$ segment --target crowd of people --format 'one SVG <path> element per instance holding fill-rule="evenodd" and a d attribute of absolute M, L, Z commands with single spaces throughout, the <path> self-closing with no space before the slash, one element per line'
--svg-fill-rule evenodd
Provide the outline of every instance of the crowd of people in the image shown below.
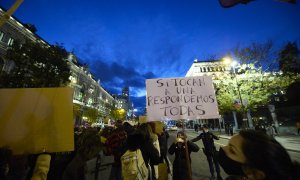
<path fill-rule="evenodd" d="M 180 131 L 178 132 L 174 142 L 168 144 L 169 135 L 162 122 L 149 122 L 134 126 L 127 122 L 117 121 L 114 127 L 80 129 L 76 128 L 74 134 L 75 150 L 71 152 L 51 153 L 44 152 L 40 154 L 32 155 L 13 156 L 12 151 L 7 147 L 0 148 L 0 179 L 7 180 L 15 179 L 18 180 L 28 180 L 26 179 L 39 180 L 51 179 L 60 180 L 86 180 L 90 179 L 125 180 L 141 179 L 150 180 L 166 179 L 183 180 L 191 178 L 191 159 L 190 154 L 193 152 L 198 152 L 200 148 L 195 142 L 201 139 L 203 144 L 203 152 L 206 157 L 211 175 L 211 179 L 215 179 L 240 180 L 244 179 L 255 180 L 295 180 L 300 178 L 300 166 L 298 162 L 293 162 L 284 147 L 277 142 L 273 137 L 259 130 L 244 130 L 233 136 L 230 140 L 227 146 L 216 149 L 214 141 L 220 138 L 213 134 L 206 125 L 202 125 L 202 132 L 196 137 L 189 140 L 184 132 Z M 125 165 L 125 155 L 131 155 L 135 154 L 137 165 L 141 167 L 136 175 L 130 168 L 130 161 Z M 167 155 L 176 155 L 171 165 Z M 222 169 L 227 173 L 228 177 L 221 177 L 221 171 Z"/>

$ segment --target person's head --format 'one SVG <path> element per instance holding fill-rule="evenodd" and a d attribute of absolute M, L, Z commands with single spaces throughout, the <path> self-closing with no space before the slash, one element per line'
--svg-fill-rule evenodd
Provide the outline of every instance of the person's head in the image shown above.
<path fill-rule="evenodd" d="M 165 131 L 163 130 L 164 124 L 162 122 L 158 121 L 152 121 L 154 122 L 150 122 L 149 125 L 151 126 L 152 130 L 152 132 L 158 135 L 160 135 Z"/>
<path fill-rule="evenodd" d="M 91 159 L 97 155 L 101 150 L 103 147 L 102 142 L 101 144 L 100 138 L 97 131 L 93 130 L 87 130 L 82 133 L 82 134 L 79 141 L 80 141 L 78 152 L 83 158 L 87 160 Z"/>
<path fill-rule="evenodd" d="M 249 179 L 258 180 L 265 179 L 269 180 L 278 179 L 294 179 L 291 177 L 295 177 L 296 172 L 299 171 L 299 164 L 292 162 L 287 152 L 282 145 L 281 145 L 274 139 L 261 132 L 253 130 L 245 130 L 236 135 L 231 138 L 228 145 L 220 148 L 219 158 L 219 162 L 222 167 L 227 174 L 232 175 L 239 175 L 247 177 Z"/>
<path fill-rule="evenodd" d="M 134 151 L 140 148 L 143 143 L 144 139 L 142 134 L 139 132 L 135 132 L 131 134 L 130 134 L 127 139 L 127 143 L 128 147 L 129 150 Z"/>
<path fill-rule="evenodd" d="M 123 128 L 126 132 L 128 134 L 132 133 L 135 129 L 134 126 L 133 122 L 132 122 L 127 121 L 123 123 Z"/>
<path fill-rule="evenodd" d="M 115 123 L 115 127 L 118 128 L 123 127 L 123 121 L 121 120 L 117 120 Z"/>
<path fill-rule="evenodd" d="M 208 128 L 209 129 L 207 125 L 205 123 L 202 127 L 203 132 L 208 132 Z"/>
<path fill-rule="evenodd" d="M 177 138 L 185 139 L 186 137 L 185 133 L 183 131 L 179 131 L 177 134 Z"/>
<path fill-rule="evenodd" d="M 145 139 L 146 140 L 151 139 L 152 134 L 153 134 L 151 126 L 147 123 L 144 123 L 142 124 L 138 127 L 138 131 L 142 134 Z"/>

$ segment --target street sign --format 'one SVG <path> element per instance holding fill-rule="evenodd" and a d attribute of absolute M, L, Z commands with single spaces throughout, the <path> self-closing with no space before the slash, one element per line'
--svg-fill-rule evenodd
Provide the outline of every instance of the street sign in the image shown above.
<path fill-rule="evenodd" d="M 146 103 L 147 111 L 147 121 L 167 120 L 192 119 L 214 119 L 220 117 L 216 98 L 211 76 L 201 76 L 197 77 L 172 78 L 150 79 L 146 79 L 146 88 L 147 92 L 146 96 L 147 104 Z"/>

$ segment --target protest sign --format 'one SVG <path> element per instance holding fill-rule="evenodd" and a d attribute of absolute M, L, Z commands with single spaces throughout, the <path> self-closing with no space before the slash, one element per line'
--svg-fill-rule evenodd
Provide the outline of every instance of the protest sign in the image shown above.
<path fill-rule="evenodd" d="M 206 119 L 219 118 L 218 106 L 213 85 L 211 76 L 203 76 L 199 77 L 172 78 L 156 79 L 146 79 L 146 88 L 147 92 L 146 96 L 147 116 L 147 121 L 166 120 L 173 119 L 171 120 L 187 119 L 185 120 L 194 119 Z"/>
<path fill-rule="evenodd" d="M 42 153 L 43 149 L 47 152 L 57 152 L 70 151 L 74 150 L 73 114 L 73 107 L 72 100 L 73 90 L 70 88 L 22 88 L 20 89 L 0 89 L 0 146 L 7 146 L 12 149 L 14 154 Z"/>

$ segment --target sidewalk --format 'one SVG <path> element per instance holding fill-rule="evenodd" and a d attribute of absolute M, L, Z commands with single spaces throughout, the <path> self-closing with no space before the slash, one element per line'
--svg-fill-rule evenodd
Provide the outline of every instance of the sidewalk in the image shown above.
<path fill-rule="evenodd" d="M 275 136 L 275 138 L 285 149 L 289 151 L 298 152 L 300 153 L 300 136 L 292 135 L 286 135 L 284 136 Z M 225 139 L 229 139 L 232 137 L 227 135 L 222 133 L 222 134 L 218 135 L 221 136 L 219 137 Z"/>
<path fill-rule="evenodd" d="M 296 152 L 300 153 L 300 136 L 296 135 L 282 135 L 278 136 L 275 136 L 275 139 L 288 151 Z M 221 131 L 221 132 L 217 130 L 211 130 L 211 132 L 216 133 L 214 134 L 221 136 L 219 137 L 225 139 L 229 139 L 232 137 L 224 133 L 224 131 Z M 200 132 L 201 131 L 197 132 L 196 133 L 193 129 L 189 129 L 189 131 L 193 131 L 195 133 L 199 134 Z"/>

